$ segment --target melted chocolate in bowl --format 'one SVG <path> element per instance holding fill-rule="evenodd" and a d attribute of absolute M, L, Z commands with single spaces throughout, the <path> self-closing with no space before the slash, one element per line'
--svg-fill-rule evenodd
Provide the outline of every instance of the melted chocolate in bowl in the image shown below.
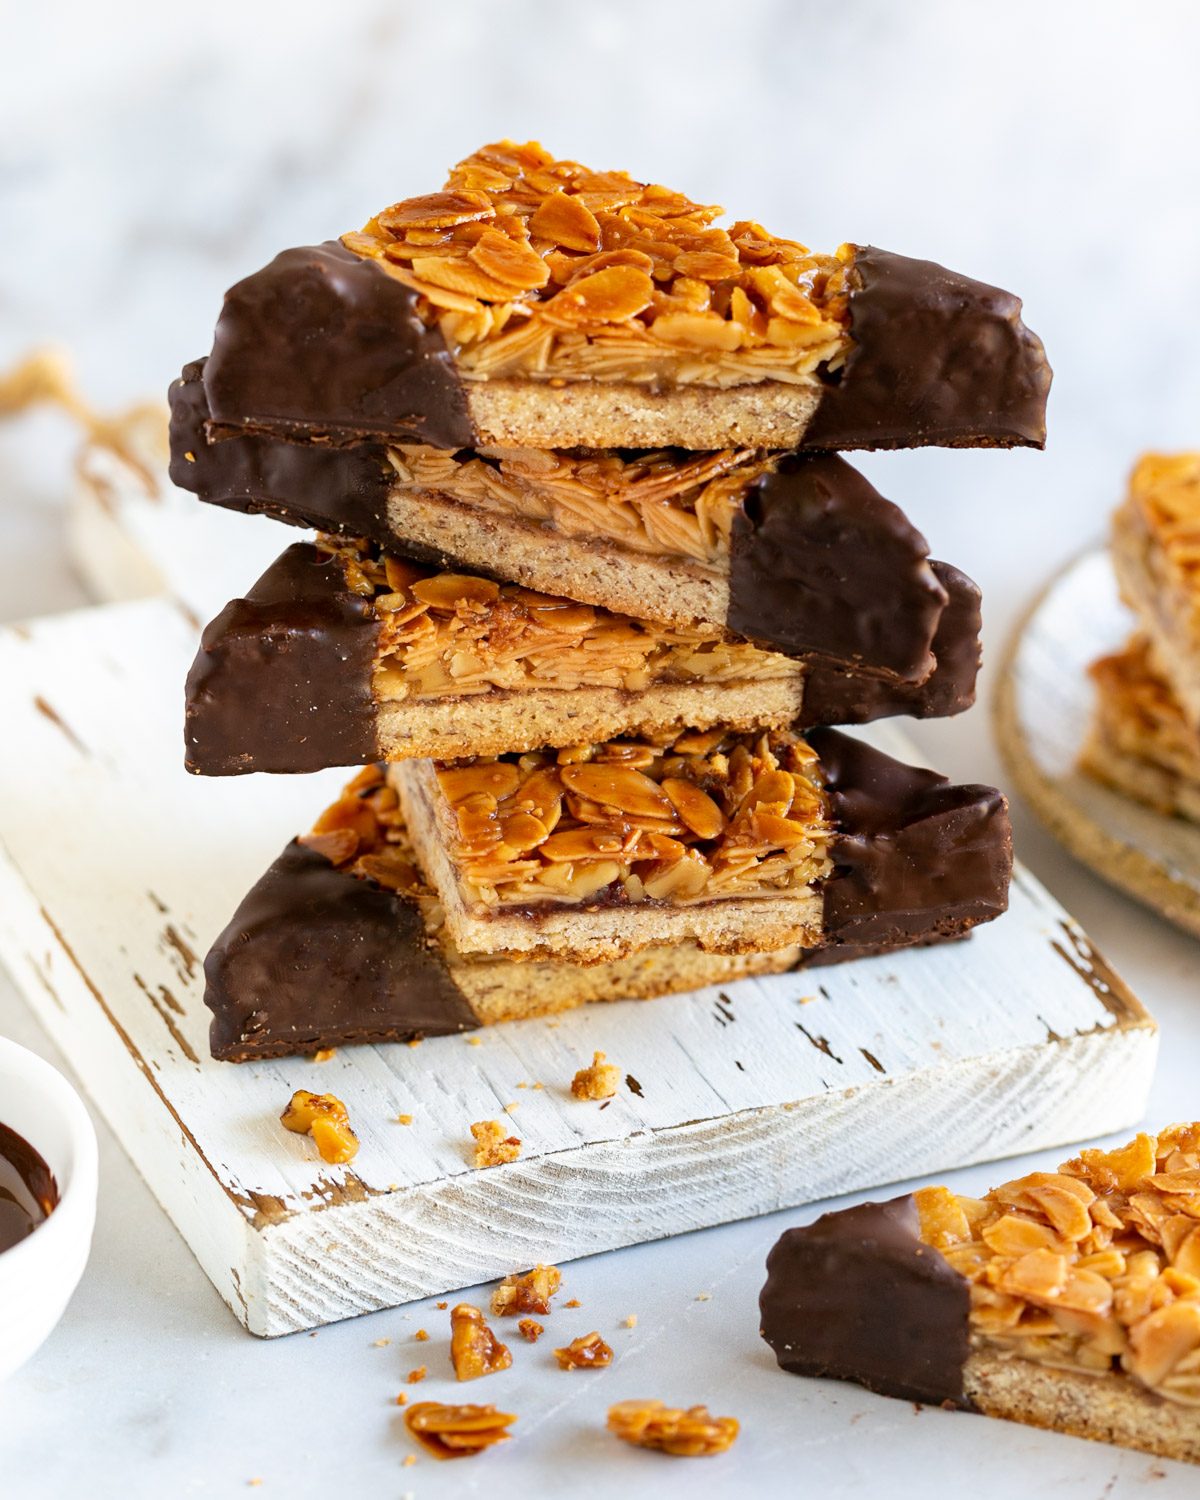
<path fill-rule="evenodd" d="M 46 1219 L 58 1204 L 60 1191 L 53 1173 L 39 1152 L 14 1130 L 0 1122 L 0 1254 L 27 1237 Z"/>

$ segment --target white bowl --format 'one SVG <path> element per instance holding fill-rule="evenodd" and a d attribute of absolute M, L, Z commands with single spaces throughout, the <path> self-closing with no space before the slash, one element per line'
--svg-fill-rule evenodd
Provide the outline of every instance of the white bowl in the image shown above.
<path fill-rule="evenodd" d="M 42 1155 L 55 1176 L 60 1196 L 58 1206 L 30 1235 L 0 1254 L 0 1381 L 15 1372 L 40 1347 L 60 1319 L 82 1275 L 91 1244 L 97 1198 L 97 1145 L 93 1125 L 76 1091 L 51 1065 L 18 1044 L 0 1037 L 0 1121 L 20 1134 Z"/>

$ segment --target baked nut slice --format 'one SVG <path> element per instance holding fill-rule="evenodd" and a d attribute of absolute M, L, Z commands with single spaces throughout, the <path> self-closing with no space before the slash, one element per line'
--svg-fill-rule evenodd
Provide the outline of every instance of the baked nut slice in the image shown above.
<path fill-rule="evenodd" d="M 945 779 L 901 765 L 839 734 L 820 730 L 809 743 L 794 729 L 747 732 L 718 728 L 452 763 L 412 759 L 390 769 L 422 872 L 441 900 L 450 938 L 463 953 L 497 953 L 523 958 L 552 956 L 583 964 L 617 959 L 649 947 L 690 940 L 709 953 L 736 953 L 830 946 L 829 928 L 858 949 L 896 946 L 895 916 L 910 897 L 911 863 L 929 856 L 931 874 L 938 866 L 936 841 L 948 834 L 958 850 L 965 823 L 979 822 L 981 863 L 969 880 L 985 904 L 970 917 L 975 921 L 1002 910 L 1011 860 L 1003 799 L 989 788 L 953 789 L 947 807 L 938 806 Z M 893 859 L 876 866 L 874 839 L 865 862 L 846 828 L 860 824 L 870 803 L 898 846 Z M 935 839 L 934 847 L 908 848 L 913 809 L 916 841 Z"/>
<path fill-rule="evenodd" d="M 1200 1123 L 1139 1135 L 1117 1151 L 1085 1150 L 1054 1172 L 1035 1172 L 1004 1184 L 975 1201 L 934 1186 L 885 1203 L 866 1203 L 785 1232 L 767 1259 L 768 1276 L 760 1300 L 762 1333 L 784 1370 L 855 1381 L 878 1393 L 983 1413 L 1185 1461 L 1200 1462 Z"/>
<path fill-rule="evenodd" d="M 972 702 L 978 661 L 978 590 L 949 568 L 927 669 L 917 682 L 900 678 L 880 665 L 824 657 L 798 658 L 761 648 L 712 626 L 659 624 L 395 555 L 370 545 L 328 538 L 289 547 L 244 599 L 232 601 L 207 627 L 186 685 L 186 763 L 193 772 L 215 775 L 257 771 L 291 772 L 415 756 L 452 757 L 562 746 L 720 723 L 746 728 L 794 722 L 864 722 L 889 714 L 933 715 L 956 712 Z M 812 613 L 837 609 L 827 600 L 817 599 Z M 887 638 L 882 612 L 875 609 L 880 641 Z"/>
<path fill-rule="evenodd" d="M 426 445 L 320 447 L 246 435 L 208 444 L 201 368 L 190 365 L 171 389 L 174 482 L 209 502 L 347 536 L 366 537 L 383 548 L 435 559 L 452 571 L 494 574 L 501 556 L 505 578 L 532 589 L 671 625 L 712 624 L 789 655 L 819 655 L 863 662 L 909 681 L 922 679 L 951 584 L 903 512 L 835 454 L 766 453 L 744 448 L 694 454 L 678 450 L 577 452 L 513 447 L 449 451 Z"/>
<path fill-rule="evenodd" d="M 443 906 L 420 872 L 397 797 L 380 765 L 363 770 L 305 836 L 291 842 L 244 899 L 205 959 L 212 1055 L 230 1061 L 313 1053 L 323 1047 L 410 1040 L 562 1011 L 586 1003 L 654 997 L 825 962 L 956 937 L 1004 910 L 1011 854 L 1004 800 L 986 788 L 953 787 L 930 772 L 912 770 L 835 731 L 819 732 L 827 789 L 838 827 L 831 842 L 833 872 L 826 878 L 818 949 L 790 945 L 767 952 L 711 953 L 691 940 L 646 949 L 629 957 L 585 966 L 541 955 L 517 964 L 495 955 L 460 953 L 449 935 Z"/>
<path fill-rule="evenodd" d="M 1131 475 L 1127 497 L 1113 518 L 1112 554 L 1123 598 L 1138 614 L 1141 631 L 1150 639 L 1158 669 L 1166 677 L 1187 723 L 1200 732 L 1200 451 L 1173 455 L 1147 454 L 1140 459 Z"/>
<path fill-rule="evenodd" d="M 1138 633 L 1118 652 L 1096 661 L 1089 670 L 1096 688 L 1095 713 L 1080 758 L 1080 769 L 1108 786 L 1163 813 L 1200 821 L 1200 734 L 1188 723 L 1164 674 L 1157 668 L 1154 650 L 1147 637 Z"/>
<path fill-rule="evenodd" d="M 821 255 L 745 219 L 720 227 L 721 210 L 660 186 L 558 160 L 537 144 L 504 141 L 484 147 L 453 168 L 443 190 L 394 204 L 339 241 L 286 251 L 228 292 L 203 376 L 214 436 L 249 430 L 337 445 L 371 439 L 420 442 L 451 449 L 491 444 L 559 448 L 793 448 L 803 441 L 828 450 L 922 445 L 1042 446 L 1049 370 L 1041 343 L 1021 322 L 1019 299 L 933 264 L 858 245 Z"/>

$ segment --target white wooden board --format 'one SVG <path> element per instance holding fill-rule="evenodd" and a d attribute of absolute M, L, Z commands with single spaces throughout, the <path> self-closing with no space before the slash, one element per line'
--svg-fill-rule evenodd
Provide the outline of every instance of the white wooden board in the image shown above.
<path fill-rule="evenodd" d="M 341 782 L 340 771 L 310 777 L 188 778 L 181 766 L 181 685 L 195 645 L 194 627 L 178 605 L 158 600 L 93 609 L 0 632 L 6 719 L 0 754 L 0 952 L 231 1309 L 256 1334 L 278 1334 L 470 1284 L 536 1260 L 562 1260 L 864 1187 L 1114 1131 L 1141 1117 L 1155 1057 L 1156 1031 L 1063 911 L 1026 872 L 1018 872 L 1010 913 L 964 944 L 649 1002 L 623 1002 L 422 1045 L 345 1049 L 324 1065 L 302 1060 L 235 1066 L 208 1060 L 200 957 L 251 882 Z M 327 1167 L 275 1118 L 296 1086 L 332 1090 L 345 1100 L 363 1146 L 351 1168 Z M 479 1173 L 470 1164 L 468 1125 L 509 1105 L 525 1150 L 519 1162 Z M 629 1080 L 608 1107 L 572 1100 L 565 1085 L 596 1047 L 607 1051 Z"/>
<path fill-rule="evenodd" d="M 1094 689 L 1086 669 L 1093 660 L 1120 647 L 1130 635 L 1133 617 L 1121 602 L 1107 551 L 1099 548 L 1083 555 L 1049 584 L 1014 636 L 995 700 L 999 743 L 1012 777 L 1039 817 L 1072 853 L 1106 879 L 1191 932 L 1200 933 L 1200 826 L 1156 812 L 1090 779 L 1076 768 L 1093 708 Z"/>

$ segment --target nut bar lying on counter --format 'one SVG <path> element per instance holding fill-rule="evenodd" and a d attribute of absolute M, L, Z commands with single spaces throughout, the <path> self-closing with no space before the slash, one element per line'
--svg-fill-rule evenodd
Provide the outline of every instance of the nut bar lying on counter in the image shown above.
<path fill-rule="evenodd" d="M 686 936 L 605 962 L 582 965 L 539 952 L 523 954 L 527 961 L 458 950 L 441 899 L 422 874 L 400 803 L 383 767 L 365 769 L 305 837 L 292 842 L 244 900 L 205 960 L 213 1056 L 229 1060 L 311 1053 L 320 1047 L 413 1039 L 558 1011 L 592 1001 L 648 997 L 955 938 L 1006 909 L 1012 842 L 1004 799 L 990 788 L 953 786 L 935 773 L 906 766 L 834 730 L 812 735 L 824 787 L 801 777 L 820 810 L 809 812 L 805 840 L 822 851 L 808 857 L 813 889 L 794 895 L 807 911 L 797 940 L 768 952 L 710 953 Z M 656 873 L 716 847 L 681 828 L 679 836 L 655 833 L 645 858 L 618 866 L 619 897 L 594 885 L 596 859 L 561 860 L 543 899 L 549 910 L 582 922 L 600 912 L 613 931 L 635 910 L 687 913 L 679 894 L 649 895 Z M 514 807 L 501 821 L 516 839 L 547 826 L 533 811 Z M 558 824 L 591 809 L 562 783 Z M 547 820 L 559 765 L 549 756 L 540 783 Z M 694 783 L 695 795 L 673 788 L 695 820 L 712 797 Z M 605 764 L 594 758 L 564 760 L 561 770 Z M 624 827 L 624 819 L 608 808 L 603 825 Z M 485 811 L 491 793 L 474 793 L 476 812 Z M 631 897 L 633 879 L 641 881 L 641 900 Z M 785 850 L 779 866 L 796 871 Z M 794 760 L 808 760 L 797 744 Z"/>
<path fill-rule="evenodd" d="M 1085 1150 L 1054 1173 L 1035 1171 L 973 1200 L 935 1186 L 883 1203 L 865 1203 L 785 1232 L 772 1251 L 760 1303 L 762 1332 L 785 1371 L 855 1381 L 880 1394 L 971 1410 L 1190 1462 L 1200 1462 L 1200 1124 L 1185 1124 L 1135 1139 L 1116 1151 Z"/>
<path fill-rule="evenodd" d="M 831 899 L 855 892 L 901 913 L 904 895 L 871 866 L 879 851 L 873 817 L 910 859 L 938 861 L 948 849 L 965 884 L 955 888 L 945 868 L 948 933 L 960 917 L 972 922 L 1003 910 L 1011 861 L 1006 804 L 991 787 L 951 787 L 935 773 L 911 769 L 833 731 L 818 730 L 807 741 L 791 729 L 744 733 L 721 726 L 707 731 L 457 762 L 404 761 L 390 768 L 422 874 L 440 897 L 450 938 L 461 952 L 564 958 L 579 964 L 615 959 L 648 947 L 687 940 L 710 952 L 736 953 L 824 943 Z M 864 919 L 838 924 L 841 942 L 894 947 L 893 929 Z M 978 843 L 963 843 L 968 827 Z"/>
<path fill-rule="evenodd" d="M 449 451 L 421 445 L 328 448 L 247 435 L 207 444 L 199 366 L 190 366 L 171 388 L 174 481 L 207 501 L 373 542 L 461 569 L 494 574 L 502 556 L 506 577 L 534 589 L 665 623 L 720 625 L 779 651 L 873 658 L 905 678 L 923 676 L 935 626 L 947 602 L 946 564 L 928 561 L 928 545 L 904 514 L 834 454 L 765 454 L 748 448 L 691 454 L 679 450 L 571 452 L 524 448 Z"/>
<path fill-rule="evenodd" d="M 457 449 L 491 444 L 540 448 L 792 448 L 802 443 L 833 450 L 923 445 L 1043 446 L 1050 372 L 1041 343 L 1022 323 L 1018 298 L 930 263 L 855 244 L 821 255 L 745 219 L 720 228 L 720 211 L 666 188 L 556 160 L 538 144 L 503 141 L 483 148 L 453 169 L 443 190 L 394 204 L 339 241 L 286 251 L 228 292 L 203 376 L 212 439 L 249 431 L 340 446 L 371 438 Z"/>
<path fill-rule="evenodd" d="M 1158 811 L 1200 822 L 1200 733 L 1186 721 L 1173 690 L 1156 666 L 1154 650 L 1146 636 L 1137 634 L 1120 651 L 1095 662 L 1089 670 L 1096 688 L 1095 712 L 1080 758 L 1080 768 L 1096 779 Z"/>
<path fill-rule="evenodd" d="M 818 655 L 804 659 L 764 650 L 709 625 L 664 626 L 474 575 L 454 574 L 363 544 L 328 538 L 289 547 L 244 599 L 232 601 L 208 626 L 188 680 L 186 716 L 187 766 L 197 773 L 295 772 L 409 756 L 451 757 L 567 745 L 722 723 L 744 728 L 785 723 L 859 723 L 890 715 L 936 716 L 958 712 L 972 703 L 979 660 L 979 600 L 977 587 L 956 570 L 939 564 L 938 613 L 907 631 L 897 623 L 895 640 L 908 640 L 915 681 L 896 675 L 883 604 L 902 612 L 905 581 L 876 579 L 873 626 L 860 633 L 865 660 Z M 810 617 L 812 639 L 836 640 L 838 600 L 815 593 L 794 600 L 795 618 Z"/>
<path fill-rule="evenodd" d="M 1200 733 L 1200 452 L 1172 455 L 1148 454 L 1142 457 L 1131 474 L 1128 496 L 1113 518 L 1112 554 L 1123 598 L 1138 614 L 1140 627 L 1151 643 L 1155 665 L 1169 683 L 1186 722 Z"/>

